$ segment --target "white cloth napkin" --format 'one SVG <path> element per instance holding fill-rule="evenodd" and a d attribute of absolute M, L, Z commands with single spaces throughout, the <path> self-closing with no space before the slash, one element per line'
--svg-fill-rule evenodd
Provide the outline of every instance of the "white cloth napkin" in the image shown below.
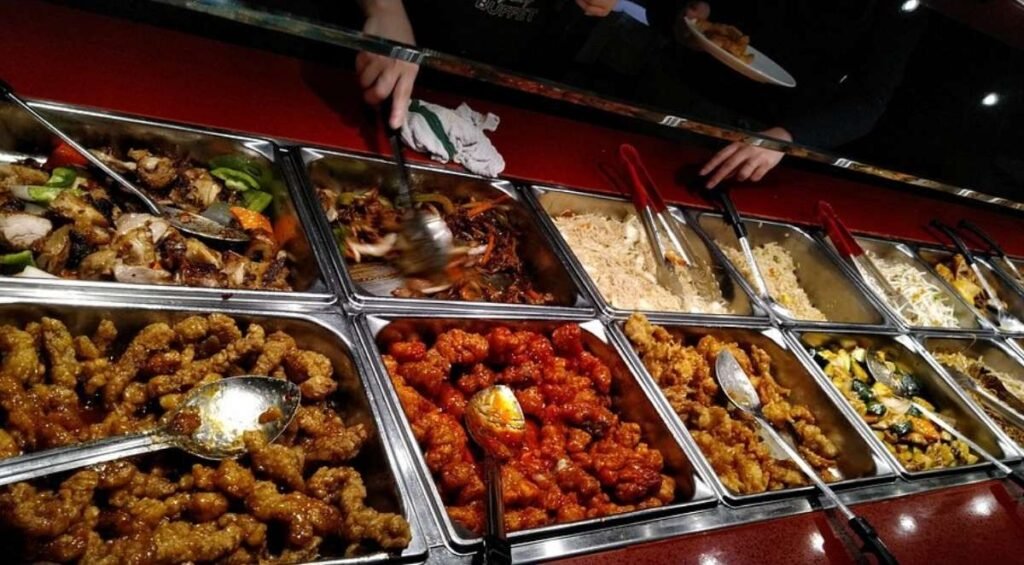
<path fill-rule="evenodd" d="M 407 119 L 401 130 L 401 138 L 406 145 L 415 151 L 429 153 L 434 160 L 444 163 L 455 161 L 473 173 L 489 177 L 497 177 L 505 169 L 505 161 L 484 132 L 496 130 L 500 122 L 499 117 L 491 113 L 482 114 L 473 110 L 464 103 L 454 110 L 420 100 L 413 100 L 410 105 Z"/>

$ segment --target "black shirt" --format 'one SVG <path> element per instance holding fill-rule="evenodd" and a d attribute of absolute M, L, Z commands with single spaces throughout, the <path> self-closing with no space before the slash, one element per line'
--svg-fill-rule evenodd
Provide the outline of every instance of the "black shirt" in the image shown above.
<path fill-rule="evenodd" d="M 678 77 L 707 98 L 768 125 L 785 127 L 800 144 L 834 148 L 868 133 L 883 112 L 901 78 L 907 61 L 919 37 L 924 21 L 923 13 L 903 11 L 899 0 L 710 0 L 711 21 L 732 24 L 749 36 L 752 44 L 790 72 L 797 81 L 797 88 L 787 88 L 756 83 L 730 70 L 704 53 L 697 53 L 681 46 L 674 46 L 671 53 Z M 670 34 L 673 22 L 685 5 L 684 1 L 653 1 L 647 12 L 653 26 Z"/>

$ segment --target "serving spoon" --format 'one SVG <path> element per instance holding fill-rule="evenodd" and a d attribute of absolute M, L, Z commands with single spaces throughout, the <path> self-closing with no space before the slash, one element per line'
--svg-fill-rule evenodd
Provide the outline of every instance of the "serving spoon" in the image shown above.
<path fill-rule="evenodd" d="M 934 424 L 965 444 L 974 452 L 993 465 L 1008 478 L 1020 486 L 1024 488 L 1024 475 L 1020 471 L 1015 471 L 932 411 L 912 399 L 906 398 L 904 384 L 896 379 L 892 371 L 885 363 L 880 360 L 878 351 L 868 350 L 866 354 L 866 366 L 871 377 L 890 388 L 896 396 L 908 402 L 908 407 L 913 407 Z"/>
<path fill-rule="evenodd" d="M 27 102 L 17 95 L 9 84 L 0 79 L 0 95 L 7 98 L 27 113 L 52 133 L 74 149 L 91 164 L 115 181 L 120 187 L 140 200 L 150 213 L 163 218 L 180 231 L 200 238 L 231 243 L 243 243 L 249 241 L 249 236 L 243 231 L 226 226 L 200 215 L 172 206 L 159 203 L 137 186 L 112 168 L 31 107 Z"/>
<path fill-rule="evenodd" d="M 821 478 L 816 471 L 793 446 L 789 445 L 765 418 L 759 396 L 751 381 L 734 356 L 728 349 L 721 349 L 716 357 L 715 372 L 718 382 L 729 401 L 755 420 L 771 439 L 818 489 L 827 498 L 834 504 L 849 526 L 864 543 L 861 551 L 874 554 L 881 564 L 894 564 L 899 563 L 885 545 L 869 522 L 864 518 L 856 515 L 852 511 Z"/>
<path fill-rule="evenodd" d="M 174 447 L 203 458 L 216 460 L 237 457 L 247 452 L 247 447 L 243 437 L 247 432 L 257 432 L 266 443 L 272 443 L 291 422 L 298 408 L 301 394 L 297 385 L 285 379 L 255 376 L 242 376 L 223 379 L 192 389 L 180 405 L 170 413 L 162 425 L 144 432 L 102 439 L 0 460 L 0 486 L 96 464 Z"/>
<path fill-rule="evenodd" d="M 500 461 L 513 457 L 512 449 L 521 443 L 526 430 L 525 419 L 522 409 L 512 390 L 504 385 L 495 385 L 479 391 L 469 401 L 464 414 L 465 423 L 471 437 L 484 451 L 484 461 L 485 481 L 487 489 L 485 509 L 486 517 L 486 528 L 484 540 L 484 562 L 491 564 L 512 564 L 511 546 L 506 535 L 504 523 L 503 493 Z"/>

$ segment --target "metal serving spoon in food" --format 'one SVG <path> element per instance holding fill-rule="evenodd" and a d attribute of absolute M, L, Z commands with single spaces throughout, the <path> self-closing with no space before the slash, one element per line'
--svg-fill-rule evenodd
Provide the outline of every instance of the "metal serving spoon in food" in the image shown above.
<path fill-rule="evenodd" d="M 1008 478 L 1024 488 L 1024 476 L 1021 472 L 1015 471 L 933 412 L 916 401 L 906 398 L 904 386 L 902 382 L 897 381 L 892 371 L 879 357 L 878 351 L 868 350 L 866 354 L 866 364 L 869 374 L 877 381 L 889 387 L 895 395 L 907 401 L 908 408 L 912 406 L 931 422 L 965 444 L 974 452 L 993 465 Z"/>
<path fill-rule="evenodd" d="M 232 243 L 243 243 L 249 241 L 249 236 L 243 231 L 226 226 L 204 217 L 172 206 L 160 204 L 122 175 L 117 172 L 55 125 L 40 114 L 16 94 L 11 86 L 0 78 L 0 96 L 4 96 L 13 102 L 51 132 L 73 148 L 94 166 L 117 182 L 121 188 L 138 198 L 152 214 L 163 218 L 180 231 L 201 238 Z"/>
<path fill-rule="evenodd" d="M 511 547 L 505 533 L 500 460 L 509 459 L 513 454 L 512 449 L 522 442 L 526 427 L 523 411 L 512 390 L 504 385 L 495 385 L 479 391 L 469 400 L 465 412 L 465 423 L 470 435 L 484 452 L 485 482 L 487 487 L 486 504 L 486 522 L 484 563 L 512 564 Z"/>
<path fill-rule="evenodd" d="M 192 389 L 180 405 L 170 413 L 161 426 L 145 432 L 103 439 L 0 460 L 0 485 L 23 481 L 77 468 L 174 447 L 206 459 L 221 459 L 237 457 L 248 451 L 243 436 L 249 432 L 257 432 L 266 443 L 273 442 L 291 422 L 299 405 L 301 394 L 298 386 L 286 379 L 252 376 L 242 376 L 223 379 Z"/>
<path fill-rule="evenodd" d="M 389 127 L 388 122 L 391 111 L 391 102 L 389 98 L 382 106 L 382 116 L 391 147 L 398 174 L 396 205 L 403 212 L 402 227 L 403 250 L 396 263 L 407 274 L 436 273 L 442 271 L 447 264 L 452 251 L 454 236 L 443 218 L 437 214 L 428 213 L 416 207 L 412 195 L 409 169 L 404 157 L 399 130 Z"/>
<path fill-rule="evenodd" d="M 831 501 L 846 520 L 848 525 L 864 543 L 862 551 L 874 554 L 881 564 L 893 564 L 898 563 L 869 522 L 864 518 L 856 515 L 839 498 L 795 448 L 785 441 L 764 417 L 759 396 L 753 385 L 733 354 L 727 349 L 722 349 L 716 356 L 715 373 L 720 386 L 728 399 L 742 411 L 752 417 L 771 438 L 799 468 L 806 477 L 811 480 L 823 495 Z"/>

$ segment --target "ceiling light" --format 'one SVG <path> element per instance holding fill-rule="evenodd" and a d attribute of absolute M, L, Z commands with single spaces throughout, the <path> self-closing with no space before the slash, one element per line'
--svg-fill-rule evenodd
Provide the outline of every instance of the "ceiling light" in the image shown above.
<path fill-rule="evenodd" d="M 920 0 L 906 0 L 901 6 L 902 11 L 907 12 L 912 12 L 920 7 Z"/>
<path fill-rule="evenodd" d="M 981 103 L 983 106 L 987 106 L 991 107 L 999 103 L 1000 98 L 998 94 L 994 92 L 990 92 L 982 98 Z"/>

